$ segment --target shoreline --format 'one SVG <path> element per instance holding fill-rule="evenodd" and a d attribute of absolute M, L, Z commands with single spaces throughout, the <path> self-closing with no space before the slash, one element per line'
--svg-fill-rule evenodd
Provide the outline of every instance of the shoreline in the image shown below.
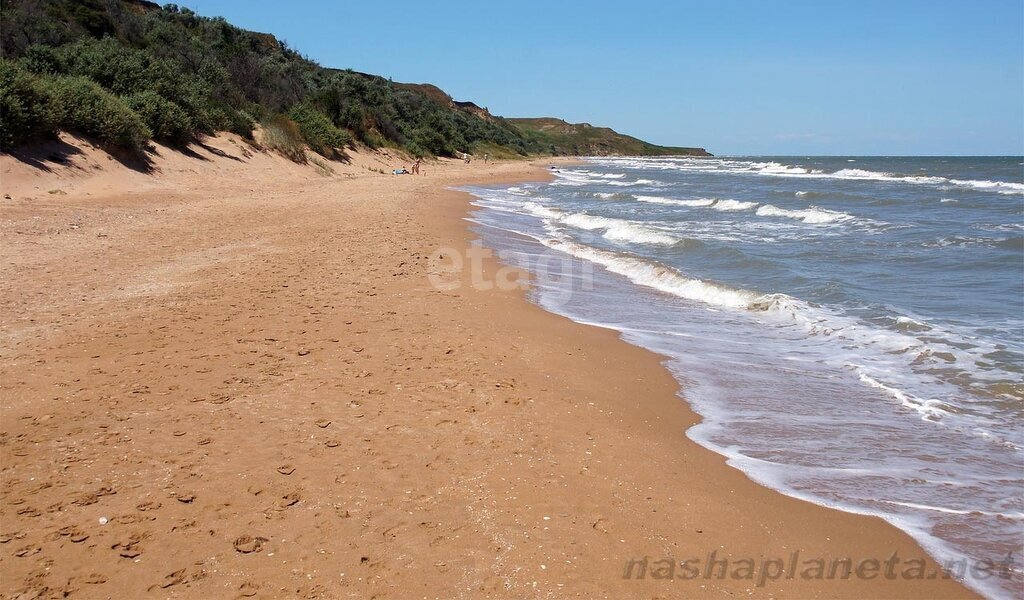
<path fill-rule="evenodd" d="M 679 443 L 694 446 L 685 448 L 685 452 L 707 454 L 698 460 L 719 464 L 715 466 L 740 476 L 744 482 L 754 486 L 769 498 L 753 500 L 756 504 L 772 503 L 771 496 L 783 499 L 783 504 L 792 502 L 826 512 L 819 517 L 829 522 L 828 513 L 835 513 L 864 522 L 851 524 L 864 538 L 875 539 L 896 533 L 900 547 L 893 545 L 893 553 L 904 554 L 903 544 L 918 551 L 918 556 L 924 556 L 931 570 L 934 560 L 910 535 L 877 515 L 860 514 L 815 503 L 810 500 L 786 495 L 780 490 L 758 483 L 739 470 L 726 464 L 727 458 L 689 438 L 685 432 L 700 421 L 700 416 L 692 410 L 685 398 L 685 391 L 664 365 L 667 357 L 625 341 L 617 331 L 576 322 L 567 316 L 549 311 L 526 298 L 527 291 L 515 292 L 521 301 L 547 315 L 588 331 L 587 337 L 591 344 L 604 346 L 603 350 L 615 354 L 615 345 L 621 345 L 639 352 L 640 369 L 656 371 L 669 377 L 671 383 L 658 382 L 656 406 L 642 409 L 650 412 L 641 422 L 649 428 L 655 428 L 659 435 L 678 438 Z M 453 207 L 464 230 L 464 240 L 467 245 L 476 238 L 468 218 L 475 209 L 471 204 L 472 194 L 466 191 L 452 190 L 460 196 L 458 202 L 462 207 Z M 496 180 L 483 183 L 490 184 L 550 180 L 551 176 L 546 172 L 539 172 L 537 178 L 518 178 L 510 181 Z M 487 261 L 495 263 L 490 269 L 495 270 L 504 267 L 519 269 L 503 263 L 496 257 L 488 257 Z M 892 594 L 903 597 L 913 597 L 908 590 L 902 589 L 896 593 L 888 590 L 880 594 Z M 961 593 L 953 592 L 952 597 L 971 597 L 976 593 L 963 588 Z M 640 406 L 625 402 L 626 406 L 620 406 L 621 411 L 638 410 Z M 938 591 L 928 591 L 923 597 L 942 593 Z M 878 590 L 856 593 L 879 594 Z M 644 377 L 657 381 L 652 374 Z M 865 590 L 872 590 L 868 584 Z"/>
<path fill-rule="evenodd" d="M 857 512 L 817 502 L 810 498 L 794 495 L 758 482 L 738 468 L 727 464 L 728 457 L 713 450 L 690 438 L 685 432 L 702 421 L 702 417 L 694 410 L 686 399 L 684 386 L 678 382 L 665 365 L 668 357 L 624 340 L 618 330 L 589 324 L 575 320 L 568 316 L 547 310 L 528 298 L 529 288 L 517 293 L 522 301 L 550 316 L 565 320 L 573 325 L 587 329 L 599 336 L 611 336 L 615 338 L 611 345 L 620 344 L 640 351 L 656 364 L 656 368 L 669 376 L 676 390 L 671 394 L 676 402 L 672 406 L 660 399 L 655 401 L 666 410 L 675 411 L 681 406 L 682 412 L 681 417 L 670 419 L 675 423 L 682 422 L 685 426 L 679 433 L 682 444 L 690 445 L 719 459 L 721 466 L 742 476 L 746 481 L 769 494 L 778 496 L 827 511 L 833 511 L 859 519 L 869 519 L 873 525 L 883 529 L 891 528 L 900 536 L 909 539 L 911 546 L 917 547 L 918 553 L 930 563 L 935 559 L 908 533 L 879 515 Z M 468 245 L 478 237 L 472 230 L 473 223 L 469 218 L 474 211 L 480 210 L 472 205 L 473 193 L 464 191 L 451 190 L 461 196 L 460 202 L 464 204 L 462 215 L 458 217 L 465 230 L 465 240 Z M 495 180 L 476 185 L 494 185 L 508 183 L 545 182 L 555 179 L 545 170 L 535 178 L 519 178 L 511 180 Z M 502 262 L 496 255 L 485 259 L 500 266 L 491 266 L 492 271 L 503 267 L 518 270 L 524 269 Z M 583 164 L 576 160 L 563 159 L 558 166 L 569 166 Z M 965 586 L 965 593 L 957 597 L 977 596 L 977 592 Z M 785 569 L 791 569 L 793 556 L 790 555 Z M 904 589 L 897 595 L 909 597 Z M 958 585 L 965 585 L 960 581 L 952 580 Z M 660 421 L 656 425 L 665 430 Z M 654 569 L 652 556 L 650 568 Z M 900 553 L 899 548 L 893 552 Z"/>
<path fill-rule="evenodd" d="M 731 461 L 745 459 L 744 455 L 701 439 L 702 435 L 691 435 L 693 428 L 702 424 L 705 419 L 686 396 L 685 372 L 670 367 L 671 355 L 661 354 L 655 346 L 646 345 L 642 340 L 629 340 L 627 326 L 625 330 L 614 324 L 608 325 L 595 324 L 595 320 L 601 321 L 599 314 L 588 313 L 579 303 L 567 303 L 575 307 L 571 310 L 561 307 L 568 289 L 552 284 L 554 298 L 554 308 L 549 308 L 539 299 L 524 299 L 550 313 L 587 327 L 596 327 L 614 332 L 621 342 L 647 351 L 658 357 L 660 366 L 676 376 L 680 388 L 677 396 L 685 405 L 688 412 L 692 414 L 692 422 L 683 430 L 684 443 L 694 444 L 720 457 L 729 468 L 744 474 L 751 482 L 772 492 L 825 509 L 859 517 L 879 520 L 910 538 L 929 558 L 945 565 L 953 565 L 953 572 L 962 573 L 956 569 L 991 566 L 994 570 L 987 574 L 983 572 L 975 582 L 966 581 L 959 575 L 955 578 L 974 594 L 982 596 L 1002 597 L 1005 592 L 995 574 L 1000 568 L 1008 568 L 1012 563 L 1010 557 L 991 561 L 971 559 L 953 545 L 942 545 L 941 540 L 920 527 L 910 526 L 901 520 L 901 516 L 881 511 L 872 511 L 835 499 L 820 497 L 780 484 L 749 466 L 733 465 Z M 531 257 L 534 252 L 545 253 L 556 247 L 537 240 L 538 233 L 520 233 L 515 226 L 503 225 L 500 216 L 503 207 L 484 201 L 482 207 L 476 207 L 477 195 L 470 191 L 465 219 L 473 235 L 484 237 L 498 247 L 508 249 L 512 252 L 522 251 Z M 590 263 L 584 258 L 575 257 L 571 260 L 588 264 L 595 269 L 604 271 L 601 262 Z M 477 211 L 492 215 L 481 222 L 468 218 Z M 626 282 L 630 278 L 612 271 L 610 277 L 621 277 L 627 286 L 640 285 Z M 525 241 L 511 243 L 502 240 L 504 236 Z M 549 191 L 533 192 L 545 197 L 554 192 Z M 479 192 L 482 200 L 493 197 L 489 194 Z M 600 301 L 591 292 L 591 301 Z M 573 166 L 588 165 L 577 161 Z M 555 178 L 545 177 L 541 183 Z M 525 192 L 512 188 L 517 194 Z M 527 259 L 524 264 L 530 265 L 531 260 Z"/>
<path fill-rule="evenodd" d="M 247 596 L 364 597 L 623 597 L 744 595 L 802 597 L 973 597 L 953 580 L 909 581 L 884 577 L 839 579 L 773 576 L 774 560 L 801 557 L 885 561 L 893 552 L 938 567 L 910 537 L 880 520 L 820 507 L 760 486 L 684 435 L 697 420 L 659 356 L 620 340 L 617 332 L 581 325 L 531 304 L 522 291 L 476 290 L 465 270 L 459 288 L 443 290 L 428 283 L 439 248 L 469 248 L 468 196 L 448 186 L 533 180 L 546 170 L 532 162 L 463 166 L 454 160 L 426 164 L 426 177 L 390 177 L 369 172 L 402 159 L 364 156 L 326 179 L 271 155 L 239 156 L 238 148 L 220 138 L 209 142 L 235 159 L 213 156 L 201 165 L 168 154 L 159 177 L 103 172 L 88 181 L 53 172 L 26 183 L 4 162 L 6 202 L 0 306 L 4 312 L 0 368 L 3 414 L 0 504 L 0 595 L 219 597 Z M 660 559 L 706 558 L 732 560 L 729 576 L 657 578 Z M 494 258 L 482 261 L 484 280 L 515 276 Z M 647 557 L 645 578 L 623 578 L 624 568 Z M 731 577 L 746 561 L 765 566 L 748 578 Z"/>

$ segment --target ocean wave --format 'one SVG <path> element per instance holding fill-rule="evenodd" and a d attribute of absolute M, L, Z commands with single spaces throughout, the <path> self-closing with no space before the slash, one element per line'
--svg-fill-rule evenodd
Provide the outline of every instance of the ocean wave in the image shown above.
<path fill-rule="evenodd" d="M 756 202 L 740 201 L 728 199 L 729 200 L 718 200 L 710 207 L 716 210 L 723 211 L 740 211 L 752 208 L 759 204 Z"/>
<path fill-rule="evenodd" d="M 632 243 L 663 245 L 673 245 L 680 240 L 675 237 L 636 223 L 624 220 L 591 215 L 583 213 L 569 213 L 561 216 L 559 220 L 566 225 L 587 230 L 604 230 L 603 237 L 613 241 Z"/>
<path fill-rule="evenodd" d="M 954 179 L 938 176 L 906 175 L 857 169 L 842 169 L 833 173 L 823 175 L 832 178 L 854 180 L 858 179 L 907 183 L 922 185 L 947 185 L 989 191 L 994 191 L 1006 194 L 1024 194 L 1024 183 L 984 180 L 968 180 Z"/>
<path fill-rule="evenodd" d="M 602 266 L 611 272 L 624 276 L 635 284 L 651 288 L 683 298 L 718 306 L 737 308 L 744 308 L 750 304 L 754 297 L 750 293 L 687 277 L 671 267 L 636 257 L 610 252 L 563 239 L 559 240 L 555 239 L 544 242 L 550 247 Z"/>
<path fill-rule="evenodd" d="M 829 339 L 836 344 L 838 367 L 852 368 L 861 383 L 877 389 L 918 413 L 925 420 L 960 428 L 959 407 L 934 398 L 956 399 L 944 382 L 923 374 L 945 372 L 952 368 L 978 374 L 987 353 L 998 349 L 974 336 L 907 316 L 893 315 L 890 319 L 874 324 L 836 310 L 816 305 L 783 293 L 764 293 L 694 278 L 670 266 L 655 260 L 593 248 L 552 230 L 556 238 L 554 246 L 549 238 L 541 243 L 599 264 L 637 284 L 716 308 L 739 310 L 764 323 L 787 327 L 794 326 L 812 338 Z M 644 243 L 653 243 L 643 237 L 653 232 L 633 229 L 635 223 L 580 213 L 563 213 L 542 207 L 539 212 L 557 217 L 553 221 L 588 230 L 605 230 L 605 238 Z M 915 365 L 910 372 L 914 382 L 906 385 L 909 365 Z M 1020 236 L 1014 236 L 1012 244 L 1024 244 Z M 677 245 L 686 239 L 672 239 Z"/>
<path fill-rule="evenodd" d="M 758 206 L 755 214 L 759 216 L 793 218 L 808 224 L 825 224 L 851 220 L 853 216 L 846 213 L 813 207 L 807 209 L 795 210 L 784 209 L 770 204 L 759 205 L 755 202 L 707 198 L 691 199 L 679 199 L 642 195 L 635 195 L 636 200 L 641 202 L 668 205 L 705 208 L 709 207 L 721 211 L 738 211 L 745 210 Z"/>
<path fill-rule="evenodd" d="M 986 190 L 994 190 L 1001 193 L 1016 194 L 1024 194 L 1024 183 L 983 180 L 966 180 L 948 179 L 949 183 L 960 186 Z"/>
<path fill-rule="evenodd" d="M 932 399 L 923 400 L 910 395 L 899 389 L 884 384 L 869 375 L 858 365 L 851 365 L 856 371 L 860 381 L 874 388 L 881 390 L 899 401 L 904 407 L 916 411 L 924 418 L 930 420 L 940 420 L 949 412 L 940 401 Z"/>
<path fill-rule="evenodd" d="M 536 216 L 573 227 L 590 231 L 604 230 L 602 236 L 611 241 L 631 243 L 660 245 L 665 246 L 676 244 L 681 239 L 632 221 L 605 217 L 583 213 L 567 213 L 561 210 L 544 206 L 533 202 L 527 202 L 522 205 L 527 211 Z"/>
<path fill-rule="evenodd" d="M 926 323 L 904 316 L 896 317 L 895 324 L 897 330 L 909 332 L 920 332 L 929 331 L 933 328 Z"/>
<path fill-rule="evenodd" d="M 957 179 L 937 176 L 883 172 L 854 168 L 840 169 L 832 172 L 784 164 L 773 161 L 765 162 L 721 158 L 713 159 L 701 158 L 657 159 L 649 161 L 642 158 L 608 158 L 595 161 L 600 164 L 613 165 L 618 167 L 689 171 L 707 173 L 722 173 L 801 178 L 879 181 L 924 185 L 950 186 L 995 192 L 1002 194 L 1024 194 L 1024 183 L 1010 181 Z"/>
<path fill-rule="evenodd" d="M 854 217 L 846 213 L 811 207 L 807 209 L 797 210 L 793 210 L 783 209 L 770 204 L 759 206 L 755 213 L 759 216 L 771 216 L 797 219 L 809 224 L 825 224 L 849 220 Z"/>
<path fill-rule="evenodd" d="M 525 202 L 521 206 L 532 214 L 543 218 L 554 219 L 560 219 L 565 214 L 562 210 L 547 207 L 534 202 Z"/>
<path fill-rule="evenodd" d="M 1018 236 L 1014 236 L 1002 238 L 982 237 L 956 236 L 946 236 L 937 239 L 921 242 L 921 247 L 926 248 L 969 247 L 983 246 L 987 247 L 1014 250 L 1024 249 L 1024 237 Z"/>
<path fill-rule="evenodd" d="M 990 511 L 986 511 L 975 509 L 957 509 L 917 503 L 883 500 L 886 503 L 915 509 L 939 512 L 948 514 L 965 515 L 978 515 L 995 516 L 1013 520 L 1024 520 L 1024 514 L 1020 513 L 1007 513 Z"/>
<path fill-rule="evenodd" d="M 815 169 L 808 169 L 800 167 L 794 167 L 773 162 L 764 164 L 758 171 L 760 174 L 774 175 L 801 175 L 822 173 L 823 171 Z"/>
<path fill-rule="evenodd" d="M 682 206 L 693 207 L 708 207 L 715 203 L 715 199 L 702 198 L 700 199 L 677 199 L 643 195 L 634 196 L 638 201 L 657 204 Z"/>

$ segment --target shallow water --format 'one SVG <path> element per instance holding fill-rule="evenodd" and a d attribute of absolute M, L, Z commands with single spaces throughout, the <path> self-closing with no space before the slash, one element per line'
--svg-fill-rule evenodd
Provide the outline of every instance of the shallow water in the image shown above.
<path fill-rule="evenodd" d="M 469 189 L 476 197 L 475 230 L 508 261 L 531 269 L 539 276 L 532 298 L 544 307 L 580 321 L 618 329 L 627 340 L 670 357 L 669 366 L 704 421 L 687 435 L 723 455 L 755 480 L 790 494 L 850 511 L 880 515 L 915 536 L 936 558 L 1004 561 L 1015 554 L 1014 577 L 969 578 L 968 584 L 991 597 L 1014 597 L 1022 586 L 1020 558 L 1024 531 L 1024 180 L 1022 158 L 739 157 L 735 158 L 594 158 L 581 167 L 561 169 L 553 183 Z"/>

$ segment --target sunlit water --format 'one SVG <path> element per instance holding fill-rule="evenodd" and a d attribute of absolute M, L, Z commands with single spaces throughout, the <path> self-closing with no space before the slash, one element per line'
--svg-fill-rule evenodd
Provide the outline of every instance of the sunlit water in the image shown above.
<path fill-rule="evenodd" d="M 994 598 L 1020 594 L 1024 509 L 1024 181 L 1022 158 L 757 158 L 597 158 L 580 167 L 561 169 L 553 183 L 469 189 L 476 197 L 475 230 L 509 262 L 532 269 L 538 276 L 532 299 L 547 308 L 577 320 L 619 330 L 627 341 L 662 353 L 704 422 L 686 433 L 693 439 L 722 454 L 756 481 L 798 497 L 851 511 L 879 515 L 910 533 L 937 558 L 1004 561 L 1014 554 L 1014 576 L 969 579 L 968 584 Z"/>

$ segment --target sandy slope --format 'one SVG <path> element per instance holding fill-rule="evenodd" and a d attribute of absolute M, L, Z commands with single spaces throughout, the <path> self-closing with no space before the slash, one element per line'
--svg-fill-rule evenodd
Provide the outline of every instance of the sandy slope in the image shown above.
<path fill-rule="evenodd" d="M 525 303 L 519 291 L 477 291 L 464 276 L 458 289 L 438 290 L 428 280 L 440 248 L 466 249 L 470 239 L 461 220 L 467 198 L 444 187 L 459 182 L 544 177 L 544 168 L 524 163 L 467 166 L 454 161 L 427 164 L 425 177 L 396 177 L 371 171 L 401 165 L 399 158 L 362 154 L 330 176 L 248 148 L 238 139 L 219 136 L 189 157 L 162 149 L 150 173 L 136 172 L 89 147 L 64 166 L 45 161 L 49 172 L 0 156 L 0 208 L 0 393 L 0 594 L 4 597 L 276 597 L 445 598 L 466 597 L 948 597 L 969 595 L 950 581 L 777 579 L 758 587 L 756 579 L 626 580 L 621 576 L 630 557 L 698 559 L 713 551 L 733 559 L 787 557 L 798 548 L 805 558 L 922 556 L 910 538 L 875 519 L 851 516 L 792 500 L 756 486 L 681 434 L 694 420 L 656 356 L 619 342 L 611 332 L 579 326 Z"/>

